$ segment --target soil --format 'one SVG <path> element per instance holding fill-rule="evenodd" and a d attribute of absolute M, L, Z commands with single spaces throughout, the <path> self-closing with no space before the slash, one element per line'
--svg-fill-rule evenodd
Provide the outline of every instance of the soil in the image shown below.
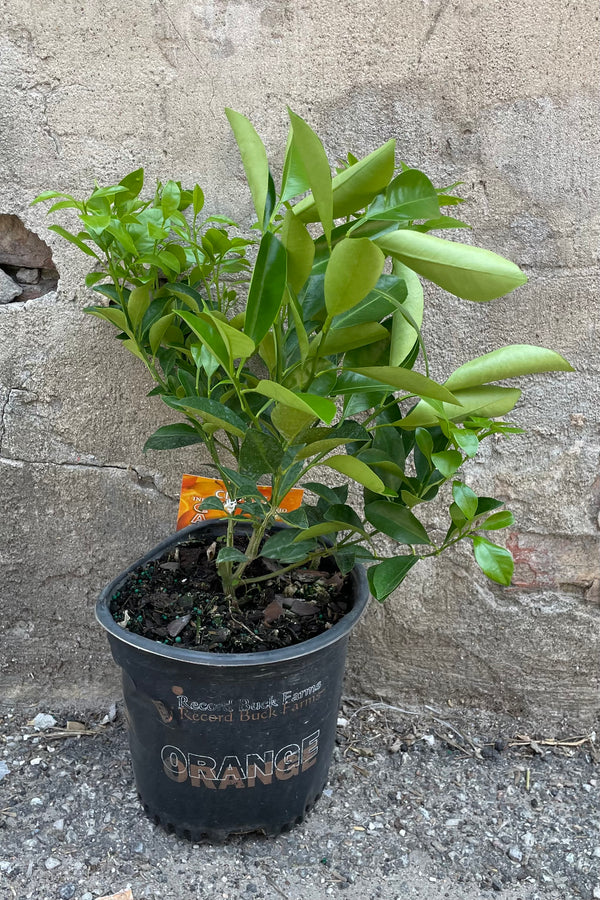
<path fill-rule="evenodd" d="M 192 540 L 173 548 L 155 561 L 135 570 L 111 597 L 110 609 L 115 621 L 133 633 L 166 644 L 199 651 L 225 653 L 250 653 L 285 648 L 317 636 L 330 628 L 350 610 L 352 603 L 350 578 L 341 576 L 330 559 L 322 559 L 320 570 L 298 569 L 248 586 L 246 592 L 238 597 L 236 606 L 223 595 L 214 560 L 223 540 L 223 536 L 208 541 Z M 247 577 L 267 576 L 281 567 L 270 560 L 258 558 L 246 570 Z M 239 536 L 235 547 L 243 551 L 247 537 Z"/>

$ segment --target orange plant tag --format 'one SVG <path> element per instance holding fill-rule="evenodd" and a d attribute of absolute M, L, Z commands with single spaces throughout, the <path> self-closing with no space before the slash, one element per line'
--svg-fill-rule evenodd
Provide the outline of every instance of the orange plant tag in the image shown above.
<path fill-rule="evenodd" d="M 189 525 L 208 520 L 222 518 L 227 514 L 219 510 L 200 509 L 201 502 L 210 496 L 216 496 L 226 506 L 231 503 L 224 484 L 221 480 L 185 474 L 182 478 L 182 483 L 177 523 L 177 531 Z M 284 498 L 279 508 L 279 512 L 289 512 L 298 508 L 302 502 L 304 491 L 298 488 L 293 488 Z M 270 487 L 258 486 L 258 489 L 267 500 L 271 499 L 272 491 Z M 230 510 L 240 516 L 243 512 L 242 505 Z"/>

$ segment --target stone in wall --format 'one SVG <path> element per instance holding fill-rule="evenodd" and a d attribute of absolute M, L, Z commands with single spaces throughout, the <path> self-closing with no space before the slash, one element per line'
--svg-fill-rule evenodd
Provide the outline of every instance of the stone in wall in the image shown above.
<path fill-rule="evenodd" d="M 27 229 L 16 215 L 1 214 L 0 219 L 0 305 L 16 301 L 25 301 L 36 298 L 56 289 L 58 281 L 58 273 L 53 262 L 50 248 L 35 234 Z"/>

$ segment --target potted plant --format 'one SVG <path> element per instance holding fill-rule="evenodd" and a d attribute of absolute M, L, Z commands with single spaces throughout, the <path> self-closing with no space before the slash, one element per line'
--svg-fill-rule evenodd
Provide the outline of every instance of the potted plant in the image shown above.
<path fill-rule="evenodd" d="M 120 342 L 143 363 L 176 421 L 151 434 L 144 448 L 163 450 L 198 444 L 222 489 L 195 503 L 199 514 L 220 519 L 186 527 L 117 577 L 104 591 L 96 609 L 123 675 L 134 771 L 143 804 L 156 821 L 192 838 L 253 830 L 277 832 L 301 820 L 324 786 L 332 752 L 348 636 L 371 595 L 385 601 L 420 558 L 436 556 L 463 539 L 472 543 L 476 563 L 492 581 L 509 585 L 514 565 L 510 553 L 487 536 L 514 521 L 499 499 L 476 496 L 459 474 L 488 436 L 517 434 L 521 429 L 500 419 L 519 401 L 520 389 L 494 384 L 506 378 L 571 367 L 558 353 L 526 344 L 503 347 L 462 364 L 441 383 L 432 379 L 421 329 L 424 304 L 420 276 L 468 301 L 485 302 L 506 294 L 527 280 L 517 265 L 489 251 L 431 235 L 434 230 L 468 227 L 448 213 L 461 202 L 452 187 L 438 189 L 423 172 L 396 163 L 393 139 L 359 161 L 350 153 L 333 175 L 321 141 L 304 120 L 289 110 L 290 128 L 278 190 L 261 140 L 245 116 L 227 109 L 258 219 L 250 238 L 224 215 L 203 215 L 204 196 L 199 184 L 188 190 L 178 182 L 158 183 L 152 198 L 142 199 L 143 169 L 135 170 L 116 185 L 95 188 L 86 200 L 50 190 L 33 201 L 55 200 L 49 212 L 74 209 L 81 231 L 50 226 L 95 261 L 86 281 L 106 301 L 85 311 L 116 326 Z M 447 532 L 436 545 L 420 519 L 419 506 L 433 500 L 447 507 Z M 290 510 L 285 498 L 302 487 L 303 502 Z"/>

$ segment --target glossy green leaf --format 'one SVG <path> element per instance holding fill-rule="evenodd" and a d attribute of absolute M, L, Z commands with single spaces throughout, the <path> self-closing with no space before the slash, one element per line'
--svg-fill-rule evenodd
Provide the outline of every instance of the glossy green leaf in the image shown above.
<path fill-rule="evenodd" d="M 127 312 L 132 325 L 137 330 L 150 304 L 151 300 L 150 286 L 147 284 L 136 287 L 131 290 L 127 304 Z"/>
<path fill-rule="evenodd" d="M 573 371 L 571 365 L 558 353 L 544 348 L 530 345 L 510 345 L 495 350 L 468 362 L 454 371 L 445 384 L 451 390 L 469 388 L 508 378 L 551 371 Z"/>
<path fill-rule="evenodd" d="M 380 563 L 369 567 L 367 574 L 369 586 L 372 596 L 381 603 L 400 585 L 408 573 L 418 560 L 419 556 L 405 555 L 387 559 Z"/>
<path fill-rule="evenodd" d="M 504 295 L 527 281 L 526 276 L 514 263 L 488 250 L 450 241 L 424 233 L 403 229 L 375 238 L 376 244 L 385 252 L 426 278 L 458 297 L 476 301 L 487 301 Z"/>
<path fill-rule="evenodd" d="M 281 464 L 283 456 L 283 449 L 281 445 L 272 435 L 251 428 L 246 434 L 240 448 L 239 465 L 241 470 L 250 477 L 258 479 L 262 475 L 277 472 Z"/>
<path fill-rule="evenodd" d="M 283 403 L 276 403 L 271 412 L 271 419 L 272 423 L 277 430 L 286 440 L 291 441 L 297 437 L 301 432 L 318 418 L 315 413 L 304 408 L 300 409 L 291 407 Z"/>
<path fill-rule="evenodd" d="M 286 286 L 286 251 L 282 243 L 274 234 L 267 232 L 262 237 L 249 289 L 245 318 L 244 331 L 258 346 L 273 324 L 280 310 Z"/>
<path fill-rule="evenodd" d="M 451 393 L 443 386 L 421 374 L 401 367 L 381 366 L 368 367 L 352 368 L 354 372 L 381 383 L 387 384 L 399 391 L 406 391 L 417 396 L 427 397 L 436 400 L 452 404 L 455 412 L 461 401 Z"/>
<path fill-rule="evenodd" d="M 310 189 L 310 185 L 306 173 L 299 156 L 298 150 L 293 140 L 293 131 L 290 127 L 287 143 L 282 175 L 281 198 L 282 203 L 288 201 L 301 194 L 303 194 Z"/>
<path fill-rule="evenodd" d="M 196 184 L 193 190 L 193 201 L 192 199 L 194 216 L 197 217 L 201 210 L 203 209 L 205 200 L 204 193 L 200 185 Z"/>
<path fill-rule="evenodd" d="M 478 497 L 469 487 L 460 481 L 455 481 L 452 486 L 452 494 L 454 501 L 466 518 L 468 520 L 472 520 L 476 515 L 478 507 Z"/>
<path fill-rule="evenodd" d="M 511 552 L 491 542 L 483 537 L 477 535 L 472 538 L 475 559 L 479 567 L 490 580 L 505 586 L 510 586 L 514 570 L 514 561 Z"/>
<path fill-rule="evenodd" d="M 180 188 L 176 182 L 170 180 L 163 187 L 161 199 L 161 206 L 164 217 L 168 217 L 173 213 L 178 210 L 181 197 L 181 192 Z"/>
<path fill-rule="evenodd" d="M 386 328 L 376 322 L 370 322 L 361 325 L 332 329 L 321 342 L 320 336 L 316 337 L 311 345 L 309 355 L 315 355 L 317 351 L 320 358 L 345 353 L 353 349 L 367 346 L 378 341 L 389 342 L 389 333 Z"/>
<path fill-rule="evenodd" d="M 413 513 L 404 506 L 393 502 L 383 501 L 375 501 L 365 506 L 365 517 L 376 529 L 399 543 L 408 545 L 419 544 L 432 544 L 425 529 Z"/>
<path fill-rule="evenodd" d="M 234 547 L 227 547 L 227 546 L 220 549 L 216 559 L 217 566 L 232 562 L 235 563 L 248 562 L 248 558 L 239 550 Z"/>
<path fill-rule="evenodd" d="M 432 454 L 431 460 L 440 473 L 446 478 L 452 477 L 461 466 L 463 462 L 463 458 L 461 453 L 455 450 L 447 450 Z"/>
<path fill-rule="evenodd" d="M 495 417 L 504 415 L 512 410 L 521 396 L 521 390 L 487 385 L 463 390 L 457 390 L 454 395 L 460 406 L 443 403 L 443 416 L 423 399 L 405 418 L 398 422 L 401 427 L 410 429 L 420 426 L 428 427 L 436 424 L 445 417 L 451 420 L 458 421 L 463 420 L 472 415 Z"/>
<path fill-rule="evenodd" d="M 174 319 L 174 314 L 172 313 L 162 317 L 152 324 L 149 331 L 148 338 L 153 356 L 155 355 L 160 345 L 167 330 L 171 325 Z"/>
<path fill-rule="evenodd" d="M 59 225 L 50 225 L 49 230 L 53 231 L 66 240 L 77 247 L 87 255 L 99 260 L 100 258 L 80 237 L 71 233 Z"/>
<path fill-rule="evenodd" d="M 416 169 L 406 169 L 394 178 L 387 187 L 385 194 L 381 194 L 376 198 L 367 211 L 364 219 L 376 219 L 382 221 L 406 221 L 419 219 L 427 219 L 439 216 L 439 205 L 437 192 L 428 177 L 422 172 Z"/>
<path fill-rule="evenodd" d="M 329 424 L 333 419 L 336 413 L 336 406 L 331 400 L 312 394 L 291 391 L 278 383 L 267 380 L 261 380 L 252 390 L 279 403 L 306 415 L 316 417 Z"/>
<path fill-rule="evenodd" d="M 375 286 L 382 272 L 385 259 L 382 251 L 366 238 L 345 239 L 334 246 L 325 274 L 324 289 L 327 312 L 332 317 L 351 309 L 364 299 Z"/>
<path fill-rule="evenodd" d="M 373 492 L 379 494 L 387 494 L 387 489 L 383 481 L 374 473 L 372 469 L 360 460 L 348 455 L 335 455 L 322 461 L 321 465 L 326 466 L 344 475 Z"/>
<path fill-rule="evenodd" d="M 118 202 L 127 201 L 138 197 L 142 189 L 144 181 L 144 169 L 140 167 L 127 175 L 119 182 L 119 186 L 125 189 L 125 190 L 118 199 Z"/>
<path fill-rule="evenodd" d="M 269 169 L 267 155 L 262 141 L 250 121 L 243 115 L 227 107 L 225 111 L 237 142 L 256 213 L 259 225 L 264 230 L 267 224 L 265 220 L 265 212 L 269 187 Z"/>
<path fill-rule="evenodd" d="M 512 512 L 508 510 L 502 510 L 502 511 L 495 513 L 490 516 L 482 523 L 481 528 L 485 530 L 499 530 L 513 525 L 515 520 Z"/>
<path fill-rule="evenodd" d="M 147 440 L 144 446 L 144 451 L 151 450 L 170 450 L 204 442 L 203 436 L 191 426 L 183 423 L 177 423 L 177 424 L 162 426 L 155 431 Z"/>
<path fill-rule="evenodd" d="M 110 322 L 125 333 L 130 334 L 129 324 L 125 315 L 122 310 L 112 307 L 88 307 L 83 310 L 86 314 L 92 315 Z"/>
<path fill-rule="evenodd" d="M 126 339 L 121 342 L 121 345 L 140 360 L 145 363 L 145 358 L 143 354 L 135 340 L 131 339 Z"/>
<path fill-rule="evenodd" d="M 337 219 L 346 217 L 365 208 L 378 193 L 384 189 L 392 177 L 394 169 L 395 141 L 390 140 L 363 159 L 339 173 L 332 179 L 333 218 Z M 319 216 L 314 197 L 310 195 L 294 206 L 294 212 L 303 222 L 313 222 L 318 220 Z"/>
<path fill-rule="evenodd" d="M 403 279 L 406 286 L 406 298 L 402 304 L 402 311 L 398 310 L 394 313 L 391 336 L 389 361 L 391 366 L 399 366 L 408 356 L 420 334 L 413 328 L 413 323 L 420 329 L 423 321 L 424 303 L 423 287 L 419 278 L 413 271 L 398 261 L 394 260 L 392 270 L 394 275 Z"/>
<path fill-rule="evenodd" d="M 295 294 L 299 293 L 311 273 L 315 252 L 314 242 L 303 223 L 296 217 L 292 211 L 288 210 L 285 216 L 281 232 L 281 239 L 287 254 L 287 282 Z"/>
<path fill-rule="evenodd" d="M 185 321 L 207 349 L 228 372 L 231 367 L 231 352 L 223 337 L 212 320 L 201 317 L 185 310 L 177 310 L 176 314 Z"/>
<path fill-rule="evenodd" d="M 219 402 L 209 398 L 194 396 L 187 396 L 172 402 L 173 406 L 187 409 L 200 414 L 204 420 L 238 437 L 244 437 L 248 427 L 247 423 L 227 407 Z"/>
<path fill-rule="evenodd" d="M 320 139 L 305 121 L 288 108 L 288 113 L 292 128 L 292 142 L 294 146 L 294 150 L 306 175 L 312 194 L 318 219 L 321 223 L 327 240 L 329 242 L 333 225 L 333 196 L 331 172 L 328 160 Z"/>

